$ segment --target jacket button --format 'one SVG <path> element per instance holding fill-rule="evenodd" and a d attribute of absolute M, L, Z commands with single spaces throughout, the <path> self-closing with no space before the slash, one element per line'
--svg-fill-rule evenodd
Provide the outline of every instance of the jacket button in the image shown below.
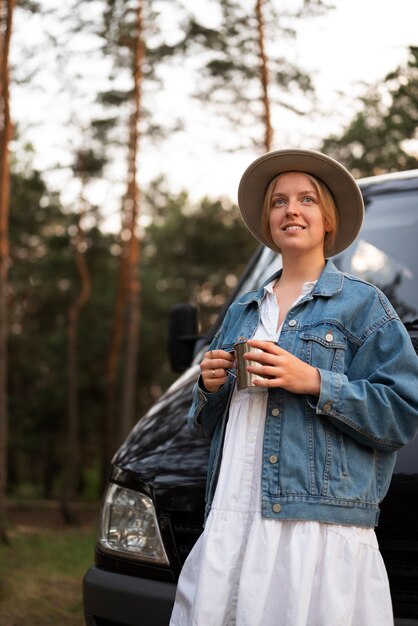
<path fill-rule="evenodd" d="M 330 412 L 332 407 L 331 402 L 328 401 L 323 407 L 323 410 L 325 413 L 329 413 Z"/>
<path fill-rule="evenodd" d="M 325 338 L 327 342 L 331 342 L 333 340 L 333 336 L 331 332 L 328 332 L 325 337 Z"/>
<path fill-rule="evenodd" d="M 274 416 L 278 416 L 280 414 L 280 410 L 278 408 L 274 408 L 273 410 L 272 408 L 271 414 Z"/>
<path fill-rule="evenodd" d="M 289 324 L 290 327 L 292 327 L 296 326 L 297 322 L 295 319 L 291 319 L 288 324 Z"/>
<path fill-rule="evenodd" d="M 269 458 L 269 462 L 272 464 L 276 464 L 278 461 L 278 457 L 275 455 L 271 455 Z"/>
<path fill-rule="evenodd" d="M 277 503 L 275 504 L 274 504 L 272 508 L 274 513 L 280 513 L 281 509 L 281 505 Z"/>

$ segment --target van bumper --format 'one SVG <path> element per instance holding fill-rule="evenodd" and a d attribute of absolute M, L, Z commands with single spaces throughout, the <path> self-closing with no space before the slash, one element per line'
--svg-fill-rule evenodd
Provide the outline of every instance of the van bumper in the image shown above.
<path fill-rule="evenodd" d="M 93 565 L 86 573 L 83 580 L 83 598 L 85 622 L 86 626 L 100 626 L 105 623 L 113 623 L 117 626 L 168 626 L 175 597 L 176 587 L 175 583 L 150 580 L 121 574 L 100 569 Z"/>
<path fill-rule="evenodd" d="M 175 583 L 151 580 L 129 576 L 100 569 L 93 565 L 85 575 L 83 581 L 83 598 L 85 622 L 86 626 L 101 626 L 110 623 L 115 626 L 168 626 L 170 619 L 175 597 L 176 587 Z M 395 618 L 394 626 L 418 626 L 418 619 Z"/>

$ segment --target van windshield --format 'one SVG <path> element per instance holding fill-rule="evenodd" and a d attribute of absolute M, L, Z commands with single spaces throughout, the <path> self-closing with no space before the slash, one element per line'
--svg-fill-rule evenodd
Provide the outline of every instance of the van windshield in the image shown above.
<path fill-rule="evenodd" d="M 418 265 L 418 190 L 389 192 L 369 196 L 365 193 L 366 216 L 360 235 L 354 244 L 345 252 L 337 257 L 335 261 L 339 268 L 372 283 L 381 289 L 387 296 L 404 322 L 409 322 L 418 318 L 418 291 L 417 287 Z"/>

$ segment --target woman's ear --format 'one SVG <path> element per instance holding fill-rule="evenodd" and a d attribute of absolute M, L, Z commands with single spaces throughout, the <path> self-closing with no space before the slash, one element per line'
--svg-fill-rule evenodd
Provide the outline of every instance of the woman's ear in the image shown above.
<path fill-rule="evenodd" d="M 330 232 L 332 231 L 332 227 L 329 222 L 325 217 L 324 219 L 324 224 L 325 232 Z"/>

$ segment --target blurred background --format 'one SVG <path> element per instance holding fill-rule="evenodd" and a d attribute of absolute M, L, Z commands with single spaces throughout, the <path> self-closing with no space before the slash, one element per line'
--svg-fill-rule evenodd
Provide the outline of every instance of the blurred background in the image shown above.
<path fill-rule="evenodd" d="M 235 203 L 240 174 L 255 157 L 268 150 L 290 147 L 319 149 L 340 160 L 358 177 L 418 167 L 418 6 L 415 0 L 398 0 L 397 4 L 369 0 L 65 0 L 0 0 L 0 625 L 82 625 L 80 579 L 93 558 L 97 513 L 110 459 L 133 425 L 176 377 L 169 368 L 166 348 L 168 311 L 176 303 L 189 302 L 199 305 L 202 332 L 207 331 L 257 245 L 241 224 Z"/>

